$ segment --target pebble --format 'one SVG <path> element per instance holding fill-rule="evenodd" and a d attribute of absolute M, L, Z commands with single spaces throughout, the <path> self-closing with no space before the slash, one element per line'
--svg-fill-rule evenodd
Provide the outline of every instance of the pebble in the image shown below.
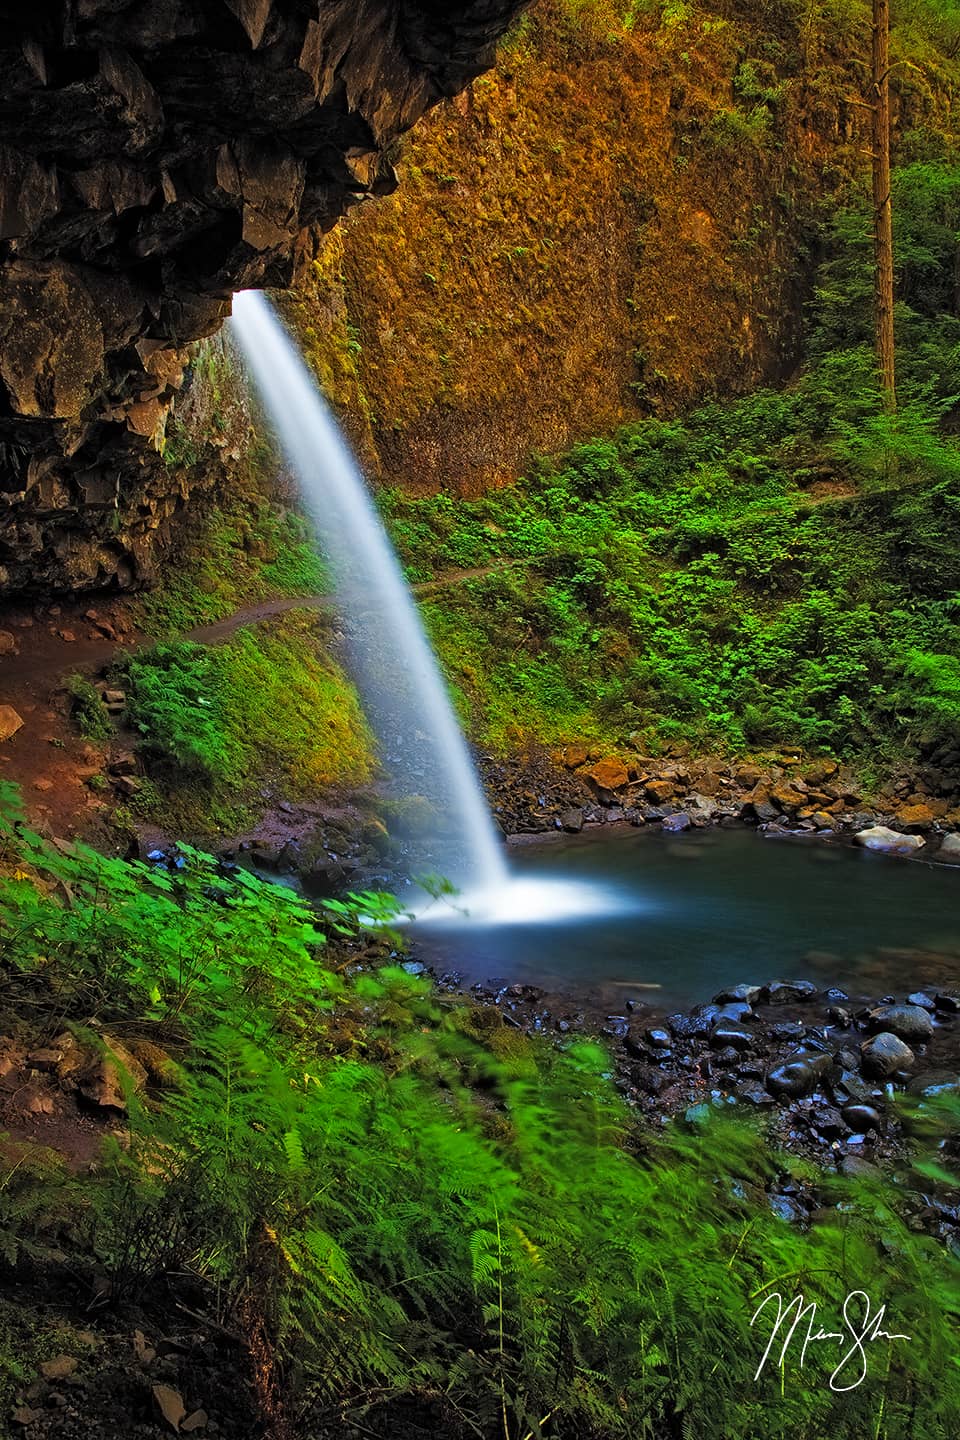
<path fill-rule="evenodd" d="M 842 1117 L 847 1126 L 856 1133 L 862 1134 L 872 1129 L 878 1132 L 882 1130 L 882 1120 L 880 1114 L 873 1106 L 858 1102 L 843 1106 Z"/>

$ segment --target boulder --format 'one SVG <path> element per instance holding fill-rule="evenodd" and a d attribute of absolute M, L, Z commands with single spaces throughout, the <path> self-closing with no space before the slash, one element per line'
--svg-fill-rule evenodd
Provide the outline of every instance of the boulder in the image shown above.
<path fill-rule="evenodd" d="M 920 835 L 906 835 L 882 825 L 875 825 L 861 830 L 854 837 L 855 843 L 870 850 L 885 854 L 907 856 L 912 855 L 926 843 Z"/>
<path fill-rule="evenodd" d="M 766 1086 L 770 1093 L 778 1098 L 800 1098 L 811 1093 L 816 1086 L 818 1078 L 817 1071 L 804 1060 L 798 1059 L 778 1066 L 771 1070 L 766 1077 Z"/>
<path fill-rule="evenodd" d="M 950 833 L 943 837 L 939 850 L 934 858 L 943 862 L 960 865 L 960 833 Z"/>
<path fill-rule="evenodd" d="M 872 1010 L 868 1017 L 868 1028 L 872 1033 L 889 1032 L 908 1043 L 926 1043 L 932 1038 L 934 1031 L 933 1023 L 928 1010 L 917 1005 L 885 1005 Z"/>
<path fill-rule="evenodd" d="M 881 1079 L 887 1079 L 897 1071 L 911 1067 L 915 1061 L 914 1053 L 900 1038 L 887 1030 L 876 1035 L 861 1046 L 861 1065 L 865 1076 Z"/>
<path fill-rule="evenodd" d="M 934 822 L 935 818 L 934 812 L 928 804 L 924 802 L 906 805 L 898 809 L 897 814 L 898 823 L 903 826 L 905 830 L 925 830 L 930 829 Z"/>
<path fill-rule="evenodd" d="M 777 1004 L 810 1001 L 818 994 L 817 987 L 812 982 L 804 980 L 797 980 L 792 982 L 784 981 L 771 982 L 763 987 L 762 996 L 768 1003 Z"/>
<path fill-rule="evenodd" d="M 760 998 L 762 986 L 741 983 L 723 990 L 714 997 L 714 1003 L 721 1005 L 738 1002 L 752 1005 Z"/>
<path fill-rule="evenodd" d="M 644 786 L 644 793 L 652 805 L 661 805 L 672 797 L 675 792 L 675 787 L 673 781 L 663 778 L 648 780 Z"/>
<path fill-rule="evenodd" d="M 629 778 L 626 766 L 621 760 L 614 758 L 609 758 L 596 762 L 586 773 L 588 778 L 594 782 L 598 789 L 608 791 L 616 791 L 628 783 Z"/>

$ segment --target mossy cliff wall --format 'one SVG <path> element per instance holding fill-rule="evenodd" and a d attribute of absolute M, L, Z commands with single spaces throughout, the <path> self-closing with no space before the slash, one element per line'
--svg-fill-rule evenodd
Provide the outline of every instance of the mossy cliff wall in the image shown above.
<path fill-rule="evenodd" d="M 602 0 L 540 0 L 501 47 L 496 68 L 435 111 L 403 145 L 398 194 L 360 207 L 318 251 L 301 279 L 294 317 L 319 375 L 341 409 L 371 473 L 407 488 L 473 493 L 521 472 L 531 450 L 551 452 L 641 414 L 668 412 L 705 393 L 729 394 L 789 373 L 795 363 L 816 223 L 867 168 L 866 112 L 860 102 L 869 50 L 866 8 L 858 3 L 651 5 L 628 28 Z M 911 66 L 896 71 L 896 124 L 901 148 L 958 130 L 956 90 L 937 55 L 911 48 Z"/>

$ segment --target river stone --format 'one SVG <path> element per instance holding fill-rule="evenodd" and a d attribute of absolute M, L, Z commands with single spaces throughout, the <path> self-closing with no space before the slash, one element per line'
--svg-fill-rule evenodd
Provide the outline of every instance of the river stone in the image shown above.
<path fill-rule="evenodd" d="M 669 1030 L 659 1026 L 645 1028 L 643 1033 L 647 1043 L 655 1049 L 664 1050 L 669 1050 L 672 1044 L 672 1040 Z"/>
<path fill-rule="evenodd" d="M 817 1105 L 810 1111 L 809 1118 L 814 1127 L 820 1135 L 829 1140 L 836 1139 L 845 1133 L 848 1127 L 840 1111 L 833 1105 Z"/>
<path fill-rule="evenodd" d="M 0 743 L 12 737 L 25 724 L 22 718 L 10 705 L 0 705 Z"/>
<path fill-rule="evenodd" d="M 798 1059 L 774 1068 L 766 1075 L 766 1086 L 772 1095 L 785 1098 L 800 1098 L 812 1092 L 816 1085 L 818 1078 L 817 1071 L 804 1059 Z"/>
<path fill-rule="evenodd" d="M 723 990 L 714 997 L 714 1003 L 721 1005 L 739 1002 L 752 1006 L 761 996 L 761 986 L 742 983 Z"/>
<path fill-rule="evenodd" d="M 777 1022 L 770 1027 L 770 1036 L 776 1040 L 802 1040 L 806 1029 L 800 1022 L 794 1021 Z"/>
<path fill-rule="evenodd" d="M 564 810 L 559 817 L 559 821 L 563 830 L 569 833 L 578 833 L 583 830 L 584 817 L 582 808 L 577 807 Z"/>
<path fill-rule="evenodd" d="M 951 989 L 938 991 L 935 997 L 935 1003 L 937 1010 L 941 1011 L 954 1012 L 960 1011 L 960 992 Z"/>
<path fill-rule="evenodd" d="M 728 1020 L 738 1023 L 753 1019 L 753 1012 L 750 1004 L 744 1001 L 731 1001 L 722 1004 L 717 1012 L 717 1021 Z"/>
<path fill-rule="evenodd" d="M 899 1069 L 910 1066 L 914 1063 L 915 1059 L 913 1052 L 899 1037 L 890 1032 L 880 1032 L 861 1046 L 861 1063 L 864 1074 L 872 1077 L 887 1078 Z"/>
<path fill-rule="evenodd" d="M 754 1035 L 743 1027 L 732 1022 L 721 1020 L 715 1026 L 710 1037 L 710 1045 L 717 1047 L 731 1047 L 736 1051 L 745 1051 L 753 1048 L 755 1041 Z"/>
<path fill-rule="evenodd" d="M 917 1005 L 906 1005 L 883 1005 L 871 1011 L 868 1018 L 868 1029 L 872 1032 L 890 1032 L 904 1041 L 911 1043 L 926 1043 L 933 1037 L 933 1023 L 927 1010 Z"/>
<path fill-rule="evenodd" d="M 894 855 L 910 855 L 925 844 L 923 837 L 918 835 L 905 835 L 880 824 L 859 831 L 854 837 L 855 843 L 876 852 Z"/>
<path fill-rule="evenodd" d="M 782 981 L 773 982 L 763 987 L 763 998 L 772 1004 L 780 1004 L 812 1000 L 818 993 L 817 988 L 812 982 L 800 980 L 791 982 Z"/>
<path fill-rule="evenodd" d="M 936 1006 L 933 997 L 926 992 L 922 991 L 916 991 L 907 996 L 907 1004 L 911 1006 L 918 1006 L 931 1012 L 935 1010 Z"/>
<path fill-rule="evenodd" d="M 768 1107 L 774 1104 L 774 1098 L 761 1084 L 749 1080 L 737 1085 L 735 1093 L 738 1100 L 760 1107 Z"/>
<path fill-rule="evenodd" d="M 882 1119 L 878 1111 L 871 1105 L 859 1102 L 855 1102 L 844 1106 L 842 1112 L 843 1121 L 850 1129 L 859 1134 L 863 1134 L 871 1130 L 882 1131 Z"/>
<path fill-rule="evenodd" d="M 940 847 L 935 858 L 947 863 L 960 865 L 960 833 L 952 833 L 943 837 Z"/>
<path fill-rule="evenodd" d="M 842 1106 L 852 1103 L 872 1103 L 874 1096 L 873 1086 L 865 1080 L 855 1070 L 844 1069 L 838 1079 L 831 1081 L 830 1088 L 836 1102 Z"/>
<path fill-rule="evenodd" d="M 662 822 L 662 830 L 667 833 L 678 833 L 686 830 L 690 828 L 692 823 L 689 815 L 684 812 L 678 812 L 664 818 Z"/>

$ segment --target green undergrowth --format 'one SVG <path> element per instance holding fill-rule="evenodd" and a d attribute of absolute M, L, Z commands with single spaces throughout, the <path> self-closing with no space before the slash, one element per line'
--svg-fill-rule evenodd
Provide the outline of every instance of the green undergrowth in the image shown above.
<path fill-rule="evenodd" d="M 129 658 L 123 671 L 128 697 L 128 718 L 140 735 L 139 747 L 153 782 L 148 799 L 172 822 L 188 830 L 235 823 L 250 809 L 262 808 L 262 788 L 278 786 L 286 797 L 313 796 L 319 789 L 364 783 L 372 771 L 372 742 L 353 686 L 329 650 L 325 624 L 316 611 L 293 611 L 238 631 L 222 645 L 208 646 L 187 642 L 170 642 Z"/>
<path fill-rule="evenodd" d="M 673 420 L 647 420 L 532 466 L 523 480 L 475 499 L 384 497 L 388 521 L 412 579 L 424 580 L 450 567 L 495 566 L 490 574 L 432 596 L 423 608 L 469 724 L 489 744 L 506 747 L 528 734 L 545 740 L 591 736 L 653 749 L 675 743 L 739 750 L 770 745 L 804 746 L 885 766 L 917 746 L 952 751 L 960 737 L 960 449 L 956 437 L 960 328 L 953 299 L 953 258 L 960 219 L 960 169 L 943 161 L 919 161 L 896 174 L 901 409 L 894 420 L 881 413 L 870 348 L 869 209 L 862 199 L 837 216 L 821 240 L 826 253 L 811 311 L 808 367 L 792 386 L 704 407 Z"/>
<path fill-rule="evenodd" d="M 139 597 L 137 618 L 148 633 L 164 638 L 176 638 L 195 628 L 223 619 L 246 606 L 282 596 L 309 596 L 328 589 L 328 577 L 306 520 L 289 505 L 261 494 L 237 492 L 224 497 L 197 520 L 193 536 L 174 564 L 164 567 L 155 589 Z"/>
<path fill-rule="evenodd" d="M 554 1044 L 506 1028 L 498 1012 L 439 995 L 392 963 L 359 971 L 342 949 L 365 913 L 391 913 L 386 897 L 359 896 L 316 913 L 298 896 L 185 849 L 178 873 L 50 845 L 23 827 L 15 792 L 5 786 L 0 811 L 0 923 L 2 1000 L 108 1050 L 113 1033 L 151 1038 L 172 1056 L 173 1084 L 149 1098 L 129 1092 L 130 1144 L 107 1143 L 99 1168 L 64 1185 L 13 1162 L 0 1178 L 0 1267 L 22 1279 L 49 1264 L 108 1277 L 113 1310 L 189 1287 L 191 1306 L 256 1342 L 260 1370 L 273 1378 L 295 1435 L 377 1433 L 415 1423 L 456 1440 L 570 1440 L 671 1435 L 778 1437 L 953 1437 L 960 1419 L 957 1259 L 904 1221 L 913 1187 L 953 1183 L 950 1146 L 908 1184 L 829 1179 L 823 1209 L 807 1231 L 776 1217 L 764 1194 L 778 1168 L 808 1176 L 804 1163 L 771 1154 L 757 1130 L 715 1114 L 651 1137 L 641 1132 L 611 1085 L 605 1052 L 583 1040 Z M 911 1341 L 870 1343 L 866 1378 L 858 1386 L 856 1357 L 829 1388 L 837 1347 L 813 1346 L 801 1372 L 799 1343 L 755 1378 L 768 1333 L 749 1324 L 759 1302 L 774 1291 L 819 1302 L 819 1324 L 835 1329 L 847 1294 L 865 1287 L 887 1311 L 885 1328 Z M 3 1334 L 6 1374 L 17 1374 L 16 1339 Z"/>

